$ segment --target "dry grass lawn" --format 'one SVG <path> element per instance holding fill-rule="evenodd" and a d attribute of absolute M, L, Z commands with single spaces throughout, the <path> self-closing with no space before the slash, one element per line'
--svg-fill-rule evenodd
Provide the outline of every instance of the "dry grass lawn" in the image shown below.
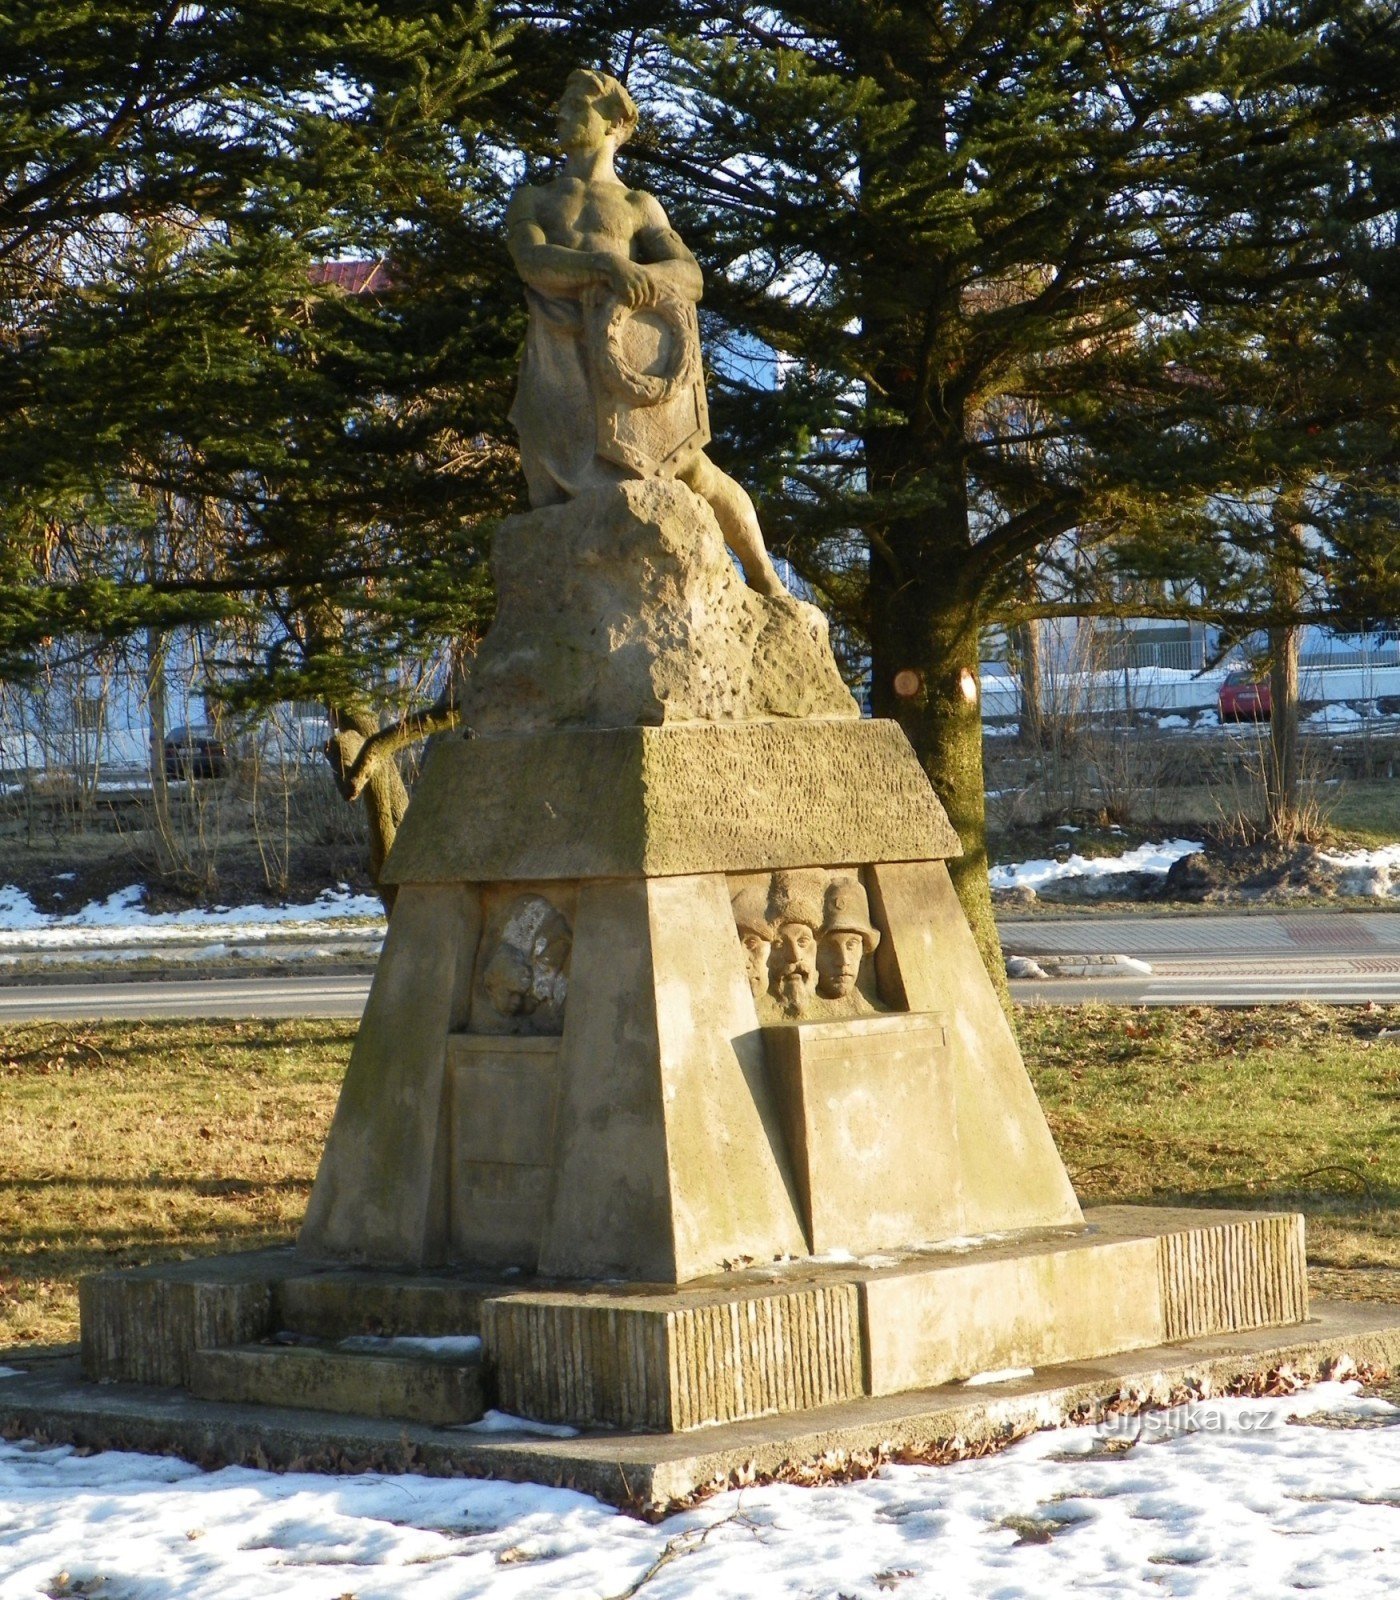
<path fill-rule="evenodd" d="M 259 1246 L 291 1238 L 302 1214 L 353 1037 L 353 1023 L 340 1021 L 211 1023 L 165 1022 L 9 1026 L 0 1035 L 0 1347 L 76 1338 L 76 1279 L 109 1265 Z M 1079 1193 L 1084 1200 L 1277 1206 L 1305 1210 L 1317 1289 L 1400 1300 L 1400 1040 L 1381 1037 L 1400 1026 L 1400 1008 L 1329 1008 L 1304 1005 L 1256 1010 L 1039 1008 L 1020 1013 L 1021 1037 L 1036 1084 Z"/>
<path fill-rule="evenodd" d="M 76 1339 L 76 1279 L 111 1265 L 261 1246 L 287 1240 L 300 1222 L 353 1038 L 352 1022 L 148 1022 L 14 1025 L 0 1033 L 0 1346 Z"/>

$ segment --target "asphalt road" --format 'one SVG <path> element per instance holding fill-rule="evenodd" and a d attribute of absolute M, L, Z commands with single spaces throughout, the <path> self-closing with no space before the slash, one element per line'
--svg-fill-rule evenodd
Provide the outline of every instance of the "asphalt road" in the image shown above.
<path fill-rule="evenodd" d="M 1400 1003 L 1400 913 L 1304 913 L 1256 916 L 1159 916 L 1103 915 L 1002 921 L 1001 932 L 1007 952 L 1070 961 L 1075 956 L 1127 955 L 1151 965 L 1151 975 L 1012 981 L 1012 994 L 1022 1003 L 1114 1002 L 1127 1005 L 1198 1004 L 1227 1005 L 1281 1004 L 1300 999 L 1339 1004 Z M 354 1017 L 360 1015 L 370 982 L 367 975 L 194 978 L 0 987 L 0 1021 L 142 1017 Z"/>
<path fill-rule="evenodd" d="M 160 979 L 128 982 L 72 983 L 27 987 L 0 987 L 0 1022 L 36 1020 L 93 1020 L 129 1018 L 189 1017 L 220 1018 L 359 1017 L 371 982 L 367 975 L 248 978 Z"/>
<path fill-rule="evenodd" d="M 1165 916 L 1103 915 L 1057 919 L 1004 920 L 999 926 L 1005 951 L 1048 962 L 1073 960 L 1074 956 L 1126 956 L 1151 965 L 1151 976 L 1077 977 L 1012 981 L 1012 994 L 1022 1002 L 1069 1003 L 1099 999 L 1125 1004 L 1261 1005 L 1306 999 L 1333 1004 L 1400 1003 L 1400 912 L 1303 912 L 1281 914 Z"/>

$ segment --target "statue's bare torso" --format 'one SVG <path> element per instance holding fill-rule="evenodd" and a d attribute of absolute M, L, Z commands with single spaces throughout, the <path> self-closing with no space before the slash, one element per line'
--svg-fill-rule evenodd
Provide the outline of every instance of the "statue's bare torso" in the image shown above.
<path fill-rule="evenodd" d="M 634 309 L 670 299 L 697 303 L 703 288 L 699 266 L 652 195 L 628 188 L 613 171 L 614 150 L 635 122 L 636 110 L 619 84 L 598 73 L 573 73 L 558 109 L 559 136 L 568 160 L 564 172 L 546 184 L 522 187 L 514 194 L 506 217 L 509 249 L 530 296 L 531 322 L 512 419 L 520 435 L 523 464 L 533 505 L 555 504 L 620 476 L 619 466 L 598 456 L 593 440 L 595 398 L 579 348 L 585 310 L 612 299 Z M 669 470 L 709 503 L 750 584 L 768 595 L 786 592 L 769 558 L 753 506 L 740 485 L 713 465 L 704 451 L 708 427 L 669 457 Z M 616 121 L 617 104 L 630 106 L 631 124 Z M 699 348 L 692 309 L 689 318 L 698 372 Z"/>

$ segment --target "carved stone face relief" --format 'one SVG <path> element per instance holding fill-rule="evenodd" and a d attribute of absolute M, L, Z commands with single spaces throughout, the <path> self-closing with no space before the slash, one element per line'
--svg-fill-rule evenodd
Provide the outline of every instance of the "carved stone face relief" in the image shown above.
<path fill-rule="evenodd" d="M 746 975 L 752 992 L 756 997 L 767 992 L 769 981 L 769 959 L 775 931 L 767 920 L 767 891 L 751 885 L 733 896 L 732 905 L 739 938 L 744 951 Z"/>
<path fill-rule="evenodd" d="M 747 883 L 732 898 L 737 933 L 744 952 L 746 974 L 762 1018 L 771 1022 L 864 1015 L 878 1009 L 872 975 L 865 962 L 879 944 L 880 932 L 872 923 L 866 893 L 858 878 L 848 874 L 835 876 L 819 868 L 775 872 L 765 884 Z"/>
<path fill-rule="evenodd" d="M 514 1024 L 509 1031 L 548 1034 L 561 1032 L 567 987 L 566 971 L 572 943 L 571 927 L 563 915 L 541 895 L 524 894 L 511 901 L 489 930 L 483 948 L 480 988 L 485 1001 L 498 1016 Z"/>
<path fill-rule="evenodd" d="M 824 898 L 824 918 L 817 955 L 818 978 L 816 991 L 826 999 L 848 999 L 856 990 L 862 961 L 878 947 L 880 932 L 872 926 L 865 890 L 856 878 L 840 878 L 828 884 Z"/>

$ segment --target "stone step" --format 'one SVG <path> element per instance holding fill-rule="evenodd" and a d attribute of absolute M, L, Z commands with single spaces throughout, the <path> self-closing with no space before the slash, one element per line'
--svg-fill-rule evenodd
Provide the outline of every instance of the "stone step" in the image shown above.
<path fill-rule="evenodd" d="M 253 1344 L 195 1351 L 189 1388 L 198 1397 L 213 1400 L 291 1407 L 356 1416 L 437 1424 L 458 1424 L 478 1420 L 485 1410 L 479 1350 L 469 1357 L 385 1351 L 348 1350 L 332 1344 L 312 1343 L 295 1345 Z"/>
<path fill-rule="evenodd" d="M 306 1272 L 284 1277 L 277 1286 L 277 1326 L 322 1339 L 337 1340 L 350 1335 L 480 1335 L 481 1306 L 484 1299 L 508 1286 L 500 1281 L 478 1282 L 457 1277 L 425 1275 L 411 1276 L 368 1270 L 341 1270 Z"/>

